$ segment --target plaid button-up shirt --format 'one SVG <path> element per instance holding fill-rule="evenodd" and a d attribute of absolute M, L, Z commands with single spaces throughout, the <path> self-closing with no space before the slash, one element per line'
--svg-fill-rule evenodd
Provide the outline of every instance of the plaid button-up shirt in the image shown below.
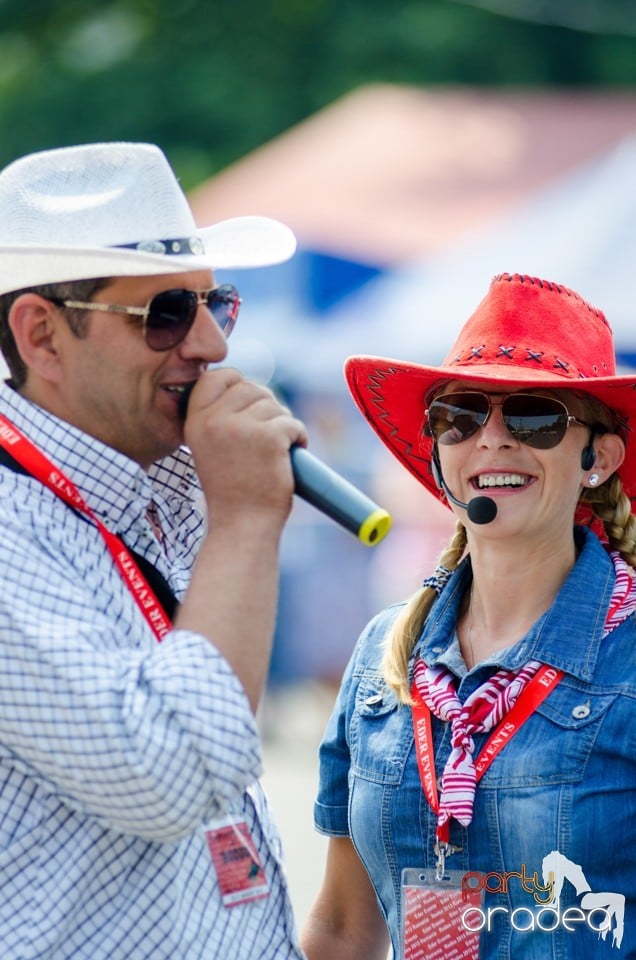
<path fill-rule="evenodd" d="M 175 629 L 159 644 L 144 620 L 94 525 L 78 515 L 35 479 L 0 466 L 0 955 L 3 960 L 196 960 L 275 960 L 300 957 L 281 859 L 280 841 L 260 785 L 261 753 L 257 726 L 237 677 L 207 638 Z M 205 525 L 197 503 L 198 486 L 187 450 L 167 459 L 147 474 L 129 459 L 24 400 L 6 385 L 0 385 L 0 410 L 67 474 L 102 521 L 161 571 L 179 599 L 183 596 Z M 271 891 L 267 898 L 225 908 L 202 826 L 227 813 L 245 819 Z M 146 516 L 151 499 L 156 505 L 164 536 L 160 545 Z"/>

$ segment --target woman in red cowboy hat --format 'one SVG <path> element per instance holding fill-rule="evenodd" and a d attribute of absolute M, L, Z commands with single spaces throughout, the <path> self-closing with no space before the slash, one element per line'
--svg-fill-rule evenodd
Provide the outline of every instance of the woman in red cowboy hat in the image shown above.
<path fill-rule="evenodd" d="M 351 658 L 320 752 L 320 785 L 315 811 L 316 828 L 331 837 L 325 880 L 303 935 L 309 960 L 384 960 L 390 939 L 395 959 L 535 960 L 604 957 L 619 948 L 621 958 L 636 957 L 636 874 L 632 849 L 636 831 L 636 625 L 636 523 L 631 509 L 636 490 L 636 446 L 630 432 L 636 409 L 635 377 L 616 375 L 612 332 L 603 314 L 566 287 L 527 276 L 504 274 L 496 277 L 441 367 L 359 356 L 346 363 L 347 382 L 357 405 L 393 455 L 456 514 L 456 530 L 435 571 L 409 601 L 384 610 L 366 627 Z"/>

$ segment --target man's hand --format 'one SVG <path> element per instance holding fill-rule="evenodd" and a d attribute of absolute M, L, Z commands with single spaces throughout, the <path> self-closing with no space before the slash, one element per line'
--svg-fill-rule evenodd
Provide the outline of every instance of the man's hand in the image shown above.
<path fill-rule="evenodd" d="M 271 390 L 245 379 L 238 371 L 230 368 L 217 368 L 202 375 L 191 394 L 185 425 L 185 440 L 191 448 L 212 524 L 233 522 L 239 514 L 276 514 L 283 524 L 290 510 L 294 484 L 289 455 L 291 444 L 307 445 L 306 429 L 275 397 Z"/>
<path fill-rule="evenodd" d="M 206 636 L 225 657 L 241 681 L 254 712 L 257 708 L 268 671 L 278 595 L 279 555 L 280 536 L 292 506 L 294 482 L 289 451 L 293 444 L 306 445 L 306 429 L 266 388 L 244 379 L 237 370 L 219 367 L 203 374 L 191 393 L 185 424 L 185 440 L 191 448 L 207 506 L 210 523 L 193 571 L 192 580 L 174 625 Z"/>

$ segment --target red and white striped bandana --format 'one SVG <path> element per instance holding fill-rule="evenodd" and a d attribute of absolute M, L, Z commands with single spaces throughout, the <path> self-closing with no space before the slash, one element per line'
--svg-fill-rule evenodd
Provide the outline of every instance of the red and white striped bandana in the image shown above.
<path fill-rule="evenodd" d="M 471 823 L 476 785 L 476 777 L 473 759 L 474 747 L 473 734 L 490 731 L 499 723 L 512 707 L 526 685 L 542 664 L 532 659 L 518 671 L 500 670 L 470 695 L 462 705 L 456 694 L 454 675 L 443 666 L 429 667 L 419 658 L 414 667 L 414 678 L 418 692 L 432 713 L 441 720 L 450 722 L 452 750 L 443 771 L 439 804 L 438 829 L 453 817 L 464 827 Z M 615 551 L 610 554 L 614 564 L 616 577 L 603 636 L 611 632 L 636 609 L 636 579 L 631 569 Z"/>

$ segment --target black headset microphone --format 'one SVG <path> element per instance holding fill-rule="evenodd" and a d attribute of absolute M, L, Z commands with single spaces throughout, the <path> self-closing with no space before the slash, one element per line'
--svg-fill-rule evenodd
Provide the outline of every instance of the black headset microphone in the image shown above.
<path fill-rule="evenodd" d="M 468 520 L 476 524 L 487 524 L 494 520 L 497 514 L 497 505 L 493 499 L 485 496 L 478 496 L 473 498 L 468 502 L 463 502 L 454 496 L 444 481 L 437 451 L 434 445 L 433 449 L 431 466 L 434 479 L 436 484 L 445 494 L 451 502 L 467 511 Z"/>
<path fill-rule="evenodd" d="M 347 480 L 304 448 L 294 444 L 289 452 L 295 485 L 295 493 L 330 518 L 355 535 L 364 545 L 373 546 L 380 542 L 388 532 L 392 522 L 390 514 L 378 505 Z M 185 420 L 191 387 L 180 397 L 179 414 Z"/>

